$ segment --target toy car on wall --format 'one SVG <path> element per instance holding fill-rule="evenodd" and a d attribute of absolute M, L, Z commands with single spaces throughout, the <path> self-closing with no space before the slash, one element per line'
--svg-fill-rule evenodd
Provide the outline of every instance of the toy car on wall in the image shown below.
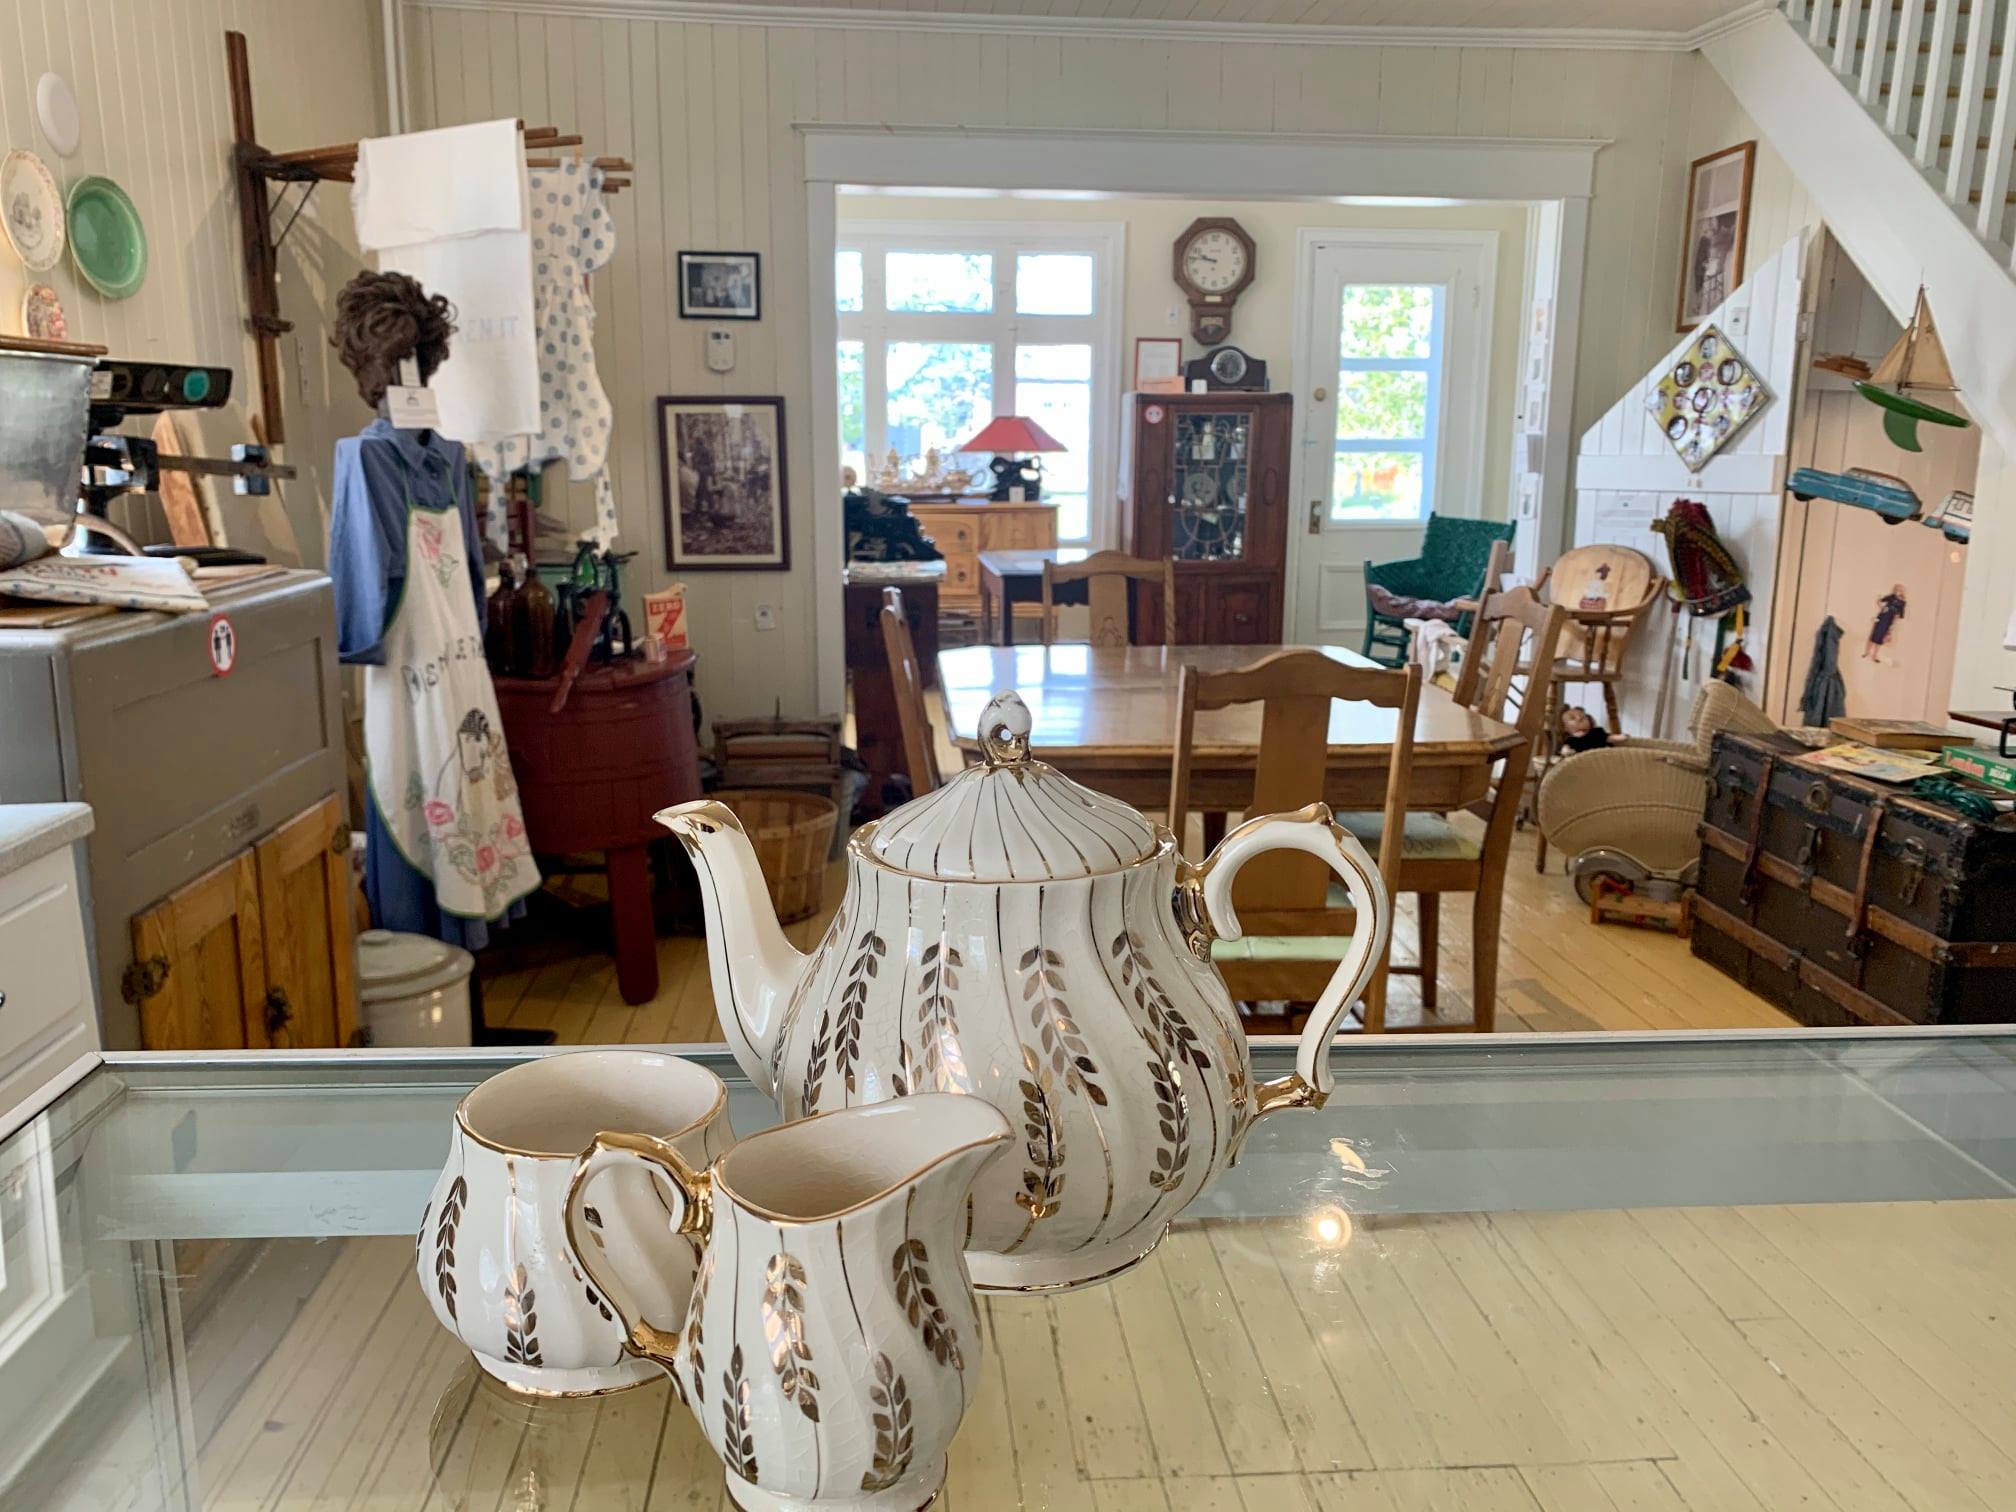
<path fill-rule="evenodd" d="M 1802 467 L 1793 472 L 1787 487 L 1801 501 L 1820 498 L 1875 511 L 1889 524 L 1897 524 L 1920 516 L 1922 503 L 1910 486 L 1897 477 L 1870 469 L 1856 468 L 1840 473 Z"/>
<path fill-rule="evenodd" d="M 1799 468 L 1794 471 L 1788 485 L 1794 496 L 1802 500 L 1821 498 L 1877 512 L 1887 524 L 1898 524 L 1920 516 L 1924 507 L 1912 487 L 1898 477 L 1867 468 L 1854 468 L 1838 473 L 1812 468 Z"/>
<path fill-rule="evenodd" d="M 1958 544 L 1967 544 L 1971 537 L 1971 525 L 1974 507 L 1973 494 L 1962 490 L 1952 490 L 1937 507 L 1920 519 L 1921 525 L 1941 529 L 1948 540 Z"/>

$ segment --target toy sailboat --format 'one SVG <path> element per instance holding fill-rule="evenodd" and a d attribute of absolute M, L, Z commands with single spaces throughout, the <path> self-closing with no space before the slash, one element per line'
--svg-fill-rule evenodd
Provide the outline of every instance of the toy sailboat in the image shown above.
<path fill-rule="evenodd" d="M 1912 319 L 1867 380 L 1855 383 L 1857 392 L 1886 411 L 1883 421 L 1886 436 L 1901 449 L 1913 452 L 1922 451 L 1916 428 L 1921 421 L 1962 428 L 1970 423 L 1966 417 L 1924 401 L 1915 395 L 1927 392 L 1956 393 L 1957 387 L 1931 316 L 1925 292 L 1921 284 Z"/>

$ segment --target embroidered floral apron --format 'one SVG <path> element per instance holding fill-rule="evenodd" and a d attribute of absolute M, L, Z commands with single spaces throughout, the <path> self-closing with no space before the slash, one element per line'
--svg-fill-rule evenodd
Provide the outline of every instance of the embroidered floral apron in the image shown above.
<path fill-rule="evenodd" d="M 411 866 L 431 879 L 441 911 L 469 919 L 496 919 L 538 884 L 475 611 L 458 512 L 417 507 L 408 492 L 406 504 L 408 556 L 403 591 L 383 635 L 384 665 L 364 667 L 366 752 L 372 797 L 394 845 Z"/>

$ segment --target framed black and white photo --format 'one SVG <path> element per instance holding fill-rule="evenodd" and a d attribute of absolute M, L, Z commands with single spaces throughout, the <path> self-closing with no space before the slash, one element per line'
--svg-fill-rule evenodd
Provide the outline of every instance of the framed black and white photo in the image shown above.
<path fill-rule="evenodd" d="M 1690 167 L 1687 211 L 1683 226 L 1682 268 L 1676 322 L 1677 332 L 1689 333 L 1705 321 L 1743 280 L 1748 221 L 1756 143 L 1752 140 L 1695 160 Z"/>
<path fill-rule="evenodd" d="M 760 255 L 753 252 L 683 251 L 678 254 L 679 312 L 682 318 L 716 320 L 760 320 Z"/>
<path fill-rule="evenodd" d="M 783 398 L 777 397 L 660 397 L 658 407 L 662 478 L 661 487 L 669 569 L 776 570 L 788 567 L 788 526 Z"/>

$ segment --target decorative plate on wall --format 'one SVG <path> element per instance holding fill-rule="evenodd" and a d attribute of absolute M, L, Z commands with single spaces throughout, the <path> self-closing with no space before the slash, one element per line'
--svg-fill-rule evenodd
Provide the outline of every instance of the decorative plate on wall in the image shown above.
<path fill-rule="evenodd" d="M 23 335 L 39 340 L 64 341 L 68 339 L 67 322 L 57 291 L 47 283 L 32 284 L 24 293 L 20 304 Z"/>
<path fill-rule="evenodd" d="M 0 225 L 10 246 L 29 271 L 46 272 L 59 262 L 65 245 L 65 208 L 56 181 L 46 164 L 32 152 L 16 148 L 0 160 Z"/>
<path fill-rule="evenodd" d="M 1646 406 L 1689 471 L 1698 472 L 1768 404 L 1771 395 L 1719 328 L 1709 324 L 1695 333 L 1646 399 Z"/>
<path fill-rule="evenodd" d="M 136 293 L 144 281 L 148 267 L 148 244 L 143 224 L 131 199 L 117 183 L 103 176 L 85 176 L 71 185 L 68 197 L 72 257 L 85 280 L 107 299 L 123 299 Z"/>
<path fill-rule="evenodd" d="M 76 96 L 65 79 L 54 72 L 44 72 L 38 80 L 36 94 L 38 119 L 45 137 L 57 155 L 67 158 L 77 150 L 81 137 L 81 116 Z"/>

